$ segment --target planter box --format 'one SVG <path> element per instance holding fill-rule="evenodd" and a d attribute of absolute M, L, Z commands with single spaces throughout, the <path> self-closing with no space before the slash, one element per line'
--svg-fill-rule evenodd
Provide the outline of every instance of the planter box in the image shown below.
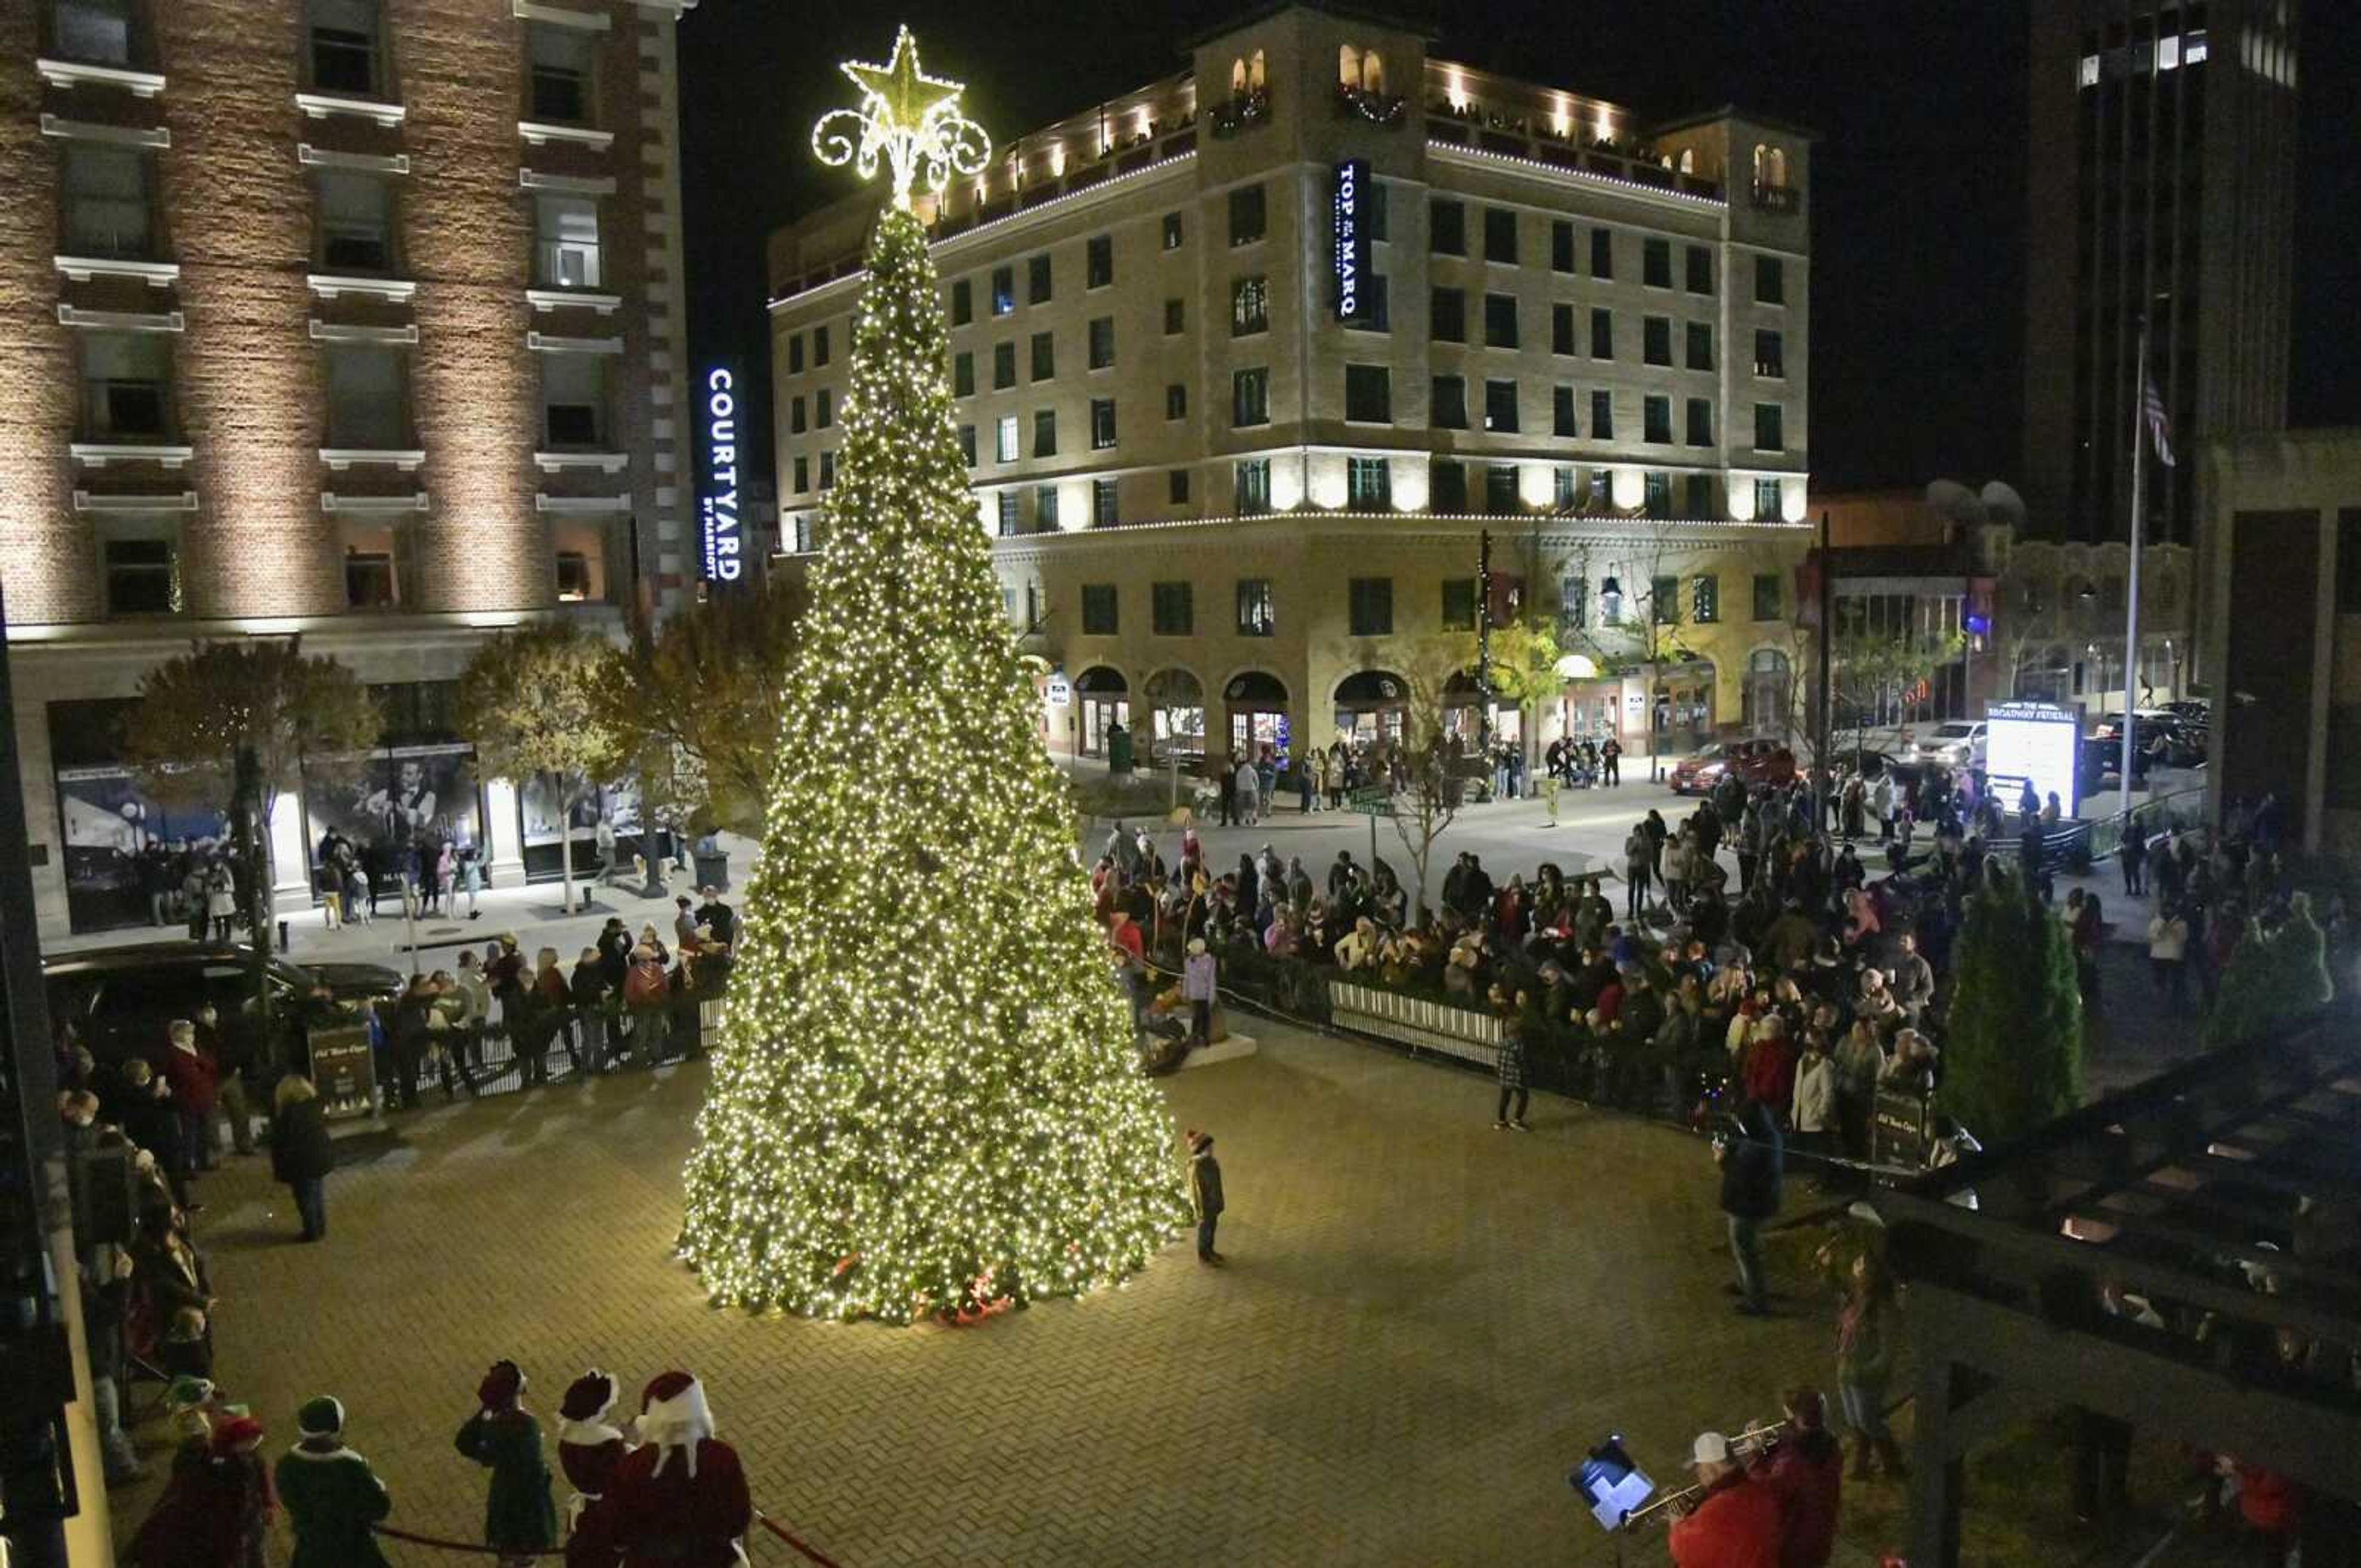
<path fill-rule="evenodd" d="M 1450 1056 L 1492 1071 L 1498 1069 L 1502 1027 L 1499 1020 L 1487 1012 L 1460 1007 L 1334 979 L 1328 983 L 1332 1023 L 1384 1039 Z"/>

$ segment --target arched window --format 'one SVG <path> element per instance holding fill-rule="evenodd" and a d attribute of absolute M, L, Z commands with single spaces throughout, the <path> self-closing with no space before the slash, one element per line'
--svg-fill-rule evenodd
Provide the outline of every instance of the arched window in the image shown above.
<path fill-rule="evenodd" d="M 1785 189 L 1788 183 L 1786 160 L 1784 149 L 1774 147 L 1770 149 L 1769 159 L 1769 183 L 1773 189 Z"/>
<path fill-rule="evenodd" d="M 1339 54 L 1339 85 L 1350 90 L 1361 86 L 1361 60 L 1359 51 L 1348 43 L 1340 46 Z"/>
<path fill-rule="evenodd" d="M 1693 174 L 1695 170 L 1695 148 L 1685 148 L 1679 153 L 1678 169 L 1682 174 Z"/>
<path fill-rule="evenodd" d="M 1365 53 L 1362 61 L 1361 84 L 1364 90 L 1371 93 L 1382 93 L 1385 90 L 1384 70 L 1381 58 L 1375 50 Z"/>
<path fill-rule="evenodd" d="M 1242 96 L 1247 91 L 1247 69 L 1246 60 L 1242 57 L 1234 60 L 1231 76 L 1231 90 L 1234 96 Z M 1760 151 L 1758 148 L 1758 170 L 1760 162 Z"/>
<path fill-rule="evenodd" d="M 1260 91 L 1266 86 L 1266 67 L 1265 51 L 1258 48 L 1250 58 L 1247 84 L 1250 91 Z"/>
<path fill-rule="evenodd" d="M 1759 187 L 1767 183 L 1767 176 L 1769 149 L 1763 144 L 1756 144 L 1752 153 L 1752 182 Z"/>

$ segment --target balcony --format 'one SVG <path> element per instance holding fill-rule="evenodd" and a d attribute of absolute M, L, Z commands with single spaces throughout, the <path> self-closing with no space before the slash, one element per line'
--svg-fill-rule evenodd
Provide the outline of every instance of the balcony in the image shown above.
<path fill-rule="evenodd" d="M 1337 91 L 1337 111 L 1340 118 L 1361 120 L 1375 126 L 1389 128 L 1400 125 L 1406 117 L 1407 100 L 1401 95 L 1363 89 L 1340 82 Z"/>
<path fill-rule="evenodd" d="M 1752 186 L 1751 194 L 1752 204 L 1758 211 L 1781 214 L 1793 214 L 1800 211 L 1800 189 L 1785 185 L 1769 185 L 1758 182 Z"/>
<path fill-rule="evenodd" d="M 1501 115 L 1473 103 L 1456 105 L 1439 98 L 1427 106 L 1427 133 L 1431 142 L 1467 148 L 1708 200 L 1723 200 L 1725 189 L 1718 181 L 1667 166 L 1667 158 L 1649 147 L 1577 132 L 1563 134 L 1526 118 Z"/>
<path fill-rule="evenodd" d="M 1226 137 L 1269 121 L 1271 115 L 1271 99 L 1268 87 L 1257 87 L 1234 95 L 1226 101 L 1215 104 L 1206 115 L 1212 132 L 1216 137 Z"/>

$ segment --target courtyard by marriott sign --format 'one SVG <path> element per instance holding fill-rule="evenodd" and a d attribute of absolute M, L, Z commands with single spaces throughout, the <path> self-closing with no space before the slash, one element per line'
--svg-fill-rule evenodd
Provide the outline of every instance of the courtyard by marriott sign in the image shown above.
<path fill-rule="evenodd" d="M 737 429 L 738 423 L 734 371 L 725 365 L 711 369 L 706 381 L 705 423 L 708 488 L 701 502 L 701 539 L 704 578 L 709 583 L 725 584 L 740 581 L 743 568 L 739 499 Z"/>

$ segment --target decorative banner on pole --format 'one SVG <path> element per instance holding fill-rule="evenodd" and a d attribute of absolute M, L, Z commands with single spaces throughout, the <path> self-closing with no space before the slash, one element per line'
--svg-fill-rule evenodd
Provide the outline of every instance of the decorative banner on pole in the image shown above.
<path fill-rule="evenodd" d="M 714 367 L 706 377 L 703 410 L 708 486 L 700 505 L 702 575 L 708 584 L 730 584 L 741 580 L 743 563 L 739 495 L 739 415 L 734 368 L 726 364 Z"/>
<path fill-rule="evenodd" d="M 1369 198 L 1369 177 L 1366 161 L 1356 158 L 1336 164 L 1333 220 L 1337 319 L 1348 323 L 1361 323 L 1372 313 L 1372 290 L 1369 286 L 1370 244 L 1365 219 L 1365 205 Z"/>

